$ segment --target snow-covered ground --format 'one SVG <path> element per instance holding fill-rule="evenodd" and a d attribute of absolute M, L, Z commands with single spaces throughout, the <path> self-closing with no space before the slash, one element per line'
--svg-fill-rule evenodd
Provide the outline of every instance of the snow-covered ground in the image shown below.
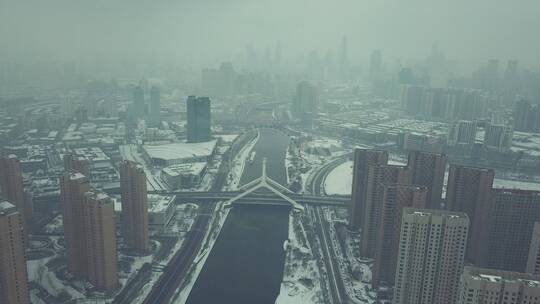
<path fill-rule="evenodd" d="M 285 263 L 284 276 L 281 286 L 279 295 L 275 304 L 299 304 L 324 303 L 321 282 L 321 275 L 318 268 L 317 261 L 313 255 L 311 247 L 307 239 L 306 233 L 298 213 L 291 213 L 289 217 L 289 237 L 284 246 L 287 251 Z"/>
<path fill-rule="evenodd" d="M 235 190 L 238 188 L 243 172 L 247 160 L 250 156 L 250 154 L 258 140 L 260 136 L 259 132 L 256 137 L 242 148 L 237 155 L 233 158 L 233 164 L 228 177 L 227 181 L 226 190 Z"/>
<path fill-rule="evenodd" d="M 352 187 L 352 169 L 353 161 L 347 161 L 330 172 L 327 177 L 324 183 L 324 188 L 327 195 L 350 195 Z M 501 188 L 531 190 L 540 190 L 540 183 L 536 181 L 523 181 L 512 179 L 507 179 L 496 176 L 493 185 L 496 188 Z M 389 164 L 400 165 L 406 165 L 406 161 L 400 161 L 399 159 L 395 159 L 389 162 Z M 445 175 L 445 185 L 447 184 L 448 170 Z"/>
<path fill-rule="evenodd" d="M 163 246 L 158 240 L 151 240 L 157 249 L 154 253 L 143 256 L 126 255 L 123 251 L 118 251 L 118 258 L 119 264 L 130 265 L 119 269 L 119 281 L 122 288 L 135 278 L 144 264 L 152 263 L 152 271 L 150 276 L 140 290 L 133 303 L 141 303 L 161 274 L 161 269 L 166 266 L 174 255 L 182 246 L 186 233 L 190 231 L 197 213 L 198 205 L 189 203 L 177 206 L 177 212 L 174 218 L 164 232 L 162 236 L 174 237 L 168 247 L 168 251 L 160 254 L 160 261 L 157 260 L 157 254 Z M 65 250 L 61 241 L 64 237 L 58 236 L 48 236 L 49 243 L 42 240 L 30 240 L 37 250 L 46 250 L 54 254 L 44 258 L 27 261 L 29 281 L 36 283 L 48 293 L 55 297 L 66 294 L 73 299 L 87 299 L 92 298 L 92 303 L 107 303 L 112 302 L 113 298 L 104 298 L 101 294 L 89 295 L 87 291 L 88 283 L 77 280 L 66 281 L 56 275 L 60 272 L 65 271 L 65 261 L 57 259 L 64 256 Z M 46 230 L 55 233 L 61 232 L 62 228 L 60 214 L 46 226 Z M 32 303 L 40 303 L 38 289 L 32 289 Z M 40 248 L 39 244 L 46 244 L 46 248 Z"/>
<path fill-rule="evenodd" d="M 305 191 L 309 191 L 308 186 L 316 172 L 326 163 L 331 159 L 347 153 L 341 141 L 324 137 L 310 140 L 306 137 L 292 140 L 286 154 L 285 164 L 287 171 L 288 184 L 295 182 L 299 182 L 299 188 L 292 190 L 301 193 Z M 320 144 L 324 149 L 312 149 Z"/>
<path fill-rule="evenodd" d="M 177 206 L 177 213 L 175 217 L 174 222 L 169 225 L 166 232 L 170 235 L 174 235 L 178 236 L 178 240 L 162 261 L 152 261 L 154 264 L 152 268 L 152 272 L 149 279 L 140 289 L 139 293 L 135 298 L 132 303 L 143 303 L 146 297 L 151 291 L 152 287 L 162 274 L 160 267 L 165 267 L 183 245 L 185 233 L 190 231 L 197 213 L 198 205 L 190 203 Z"/>
<path fill-rule="evenodd" d="M 329 224 L 330 244 L 333 255 L 338 262 L 338 269 L 350 302 L 355 303 L 370 304 L 374 303 L 376 296 L 375 292 L 371 288 L 371 261 L 360 260 L 356 254 L 360 251 L 355 247 L 351 247 L 352 240 L 352 236 L 349 231 L 343 228 L 342 235 L 345 246 L 341 246 L 335 223 L 345 223 L 344 215 L 346 216 L 345 208 L 341 208 L 323 207 L 324 218 Z M 361 274 L 355 278 L 355 271 Z M 358 239 L 358 234 L 353 236 Z"/>
<path fill-rule="evenodd" d="M 352 183 L 353 161 L 347 161 L 342 164 L 338 166 L 329 173 L 324 182 L 324 190 L 327 195 L 351 195 Z"/>
<path fill-rule="evenodd" d="M 59 214 L 45 226 L 45 231 L 46 233 L 55 234 L 62 234 L 63 232 L 63 218 L 62 214 Z"/>
<path fill-rule="evenodd" d="M 74 299 L 84 298 L 86 296 L 70 285 L 59 279 L 56 275 L 54 269 L 49 269 L 48 263 L 60 256 L 61 255 L 57 254 L 41 259 L 27 261 L 28 282 L 34 282 L 38 284 L 51 295 L 56 297 L 62 293 L 66 293 Z M 51 237 L 52 249 L 58 249 L 60 250 L 64 247 L 58 244 L 59 237 Z"/>

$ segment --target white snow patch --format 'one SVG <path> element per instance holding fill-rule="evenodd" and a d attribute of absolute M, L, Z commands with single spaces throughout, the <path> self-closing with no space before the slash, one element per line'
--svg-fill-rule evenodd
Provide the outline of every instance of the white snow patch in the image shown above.
<path fill-rule="evenodd" d="M 226 185 L 227 190 L 235 190 L 238 188 L 244 169 L 246 162 L 250 156 L 252 150 L 261 135 L 257 132 L 257 136 L 250 142 L 242 148 L 238 154 L 233 160 L 233 165 L 229 174 L 227 182 L 227 187 Z"/>
<path fill-rule="evenodd" d="M 342 164 L 338 166 L 329 173 L 324 182 L 324 190 L 327 195 L 350 195 L 352 190 L 353 165 L 353 161 L 347 161 Z"/>

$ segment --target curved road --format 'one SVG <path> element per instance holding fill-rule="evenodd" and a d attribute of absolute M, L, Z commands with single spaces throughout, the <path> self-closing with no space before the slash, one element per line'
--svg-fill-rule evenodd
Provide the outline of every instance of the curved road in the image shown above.
<path fill-rule="evenodd" d="M 310 177 L 310 181 L 307 185 L 306 191 L 312 195 L 321 196 L 325 195 L 324 187 L 324 183 L 326 179 L 330 172 L 340 165 L 349 160 L 351 154 L 345 154 L 334 159 L 324 165 L 311 176 Z"/>

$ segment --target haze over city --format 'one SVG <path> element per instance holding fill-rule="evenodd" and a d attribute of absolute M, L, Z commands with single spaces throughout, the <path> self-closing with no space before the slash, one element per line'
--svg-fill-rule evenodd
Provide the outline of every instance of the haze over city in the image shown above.
<path fill-rule="evenodd" d="M 437 41 L 450 58 L 463 64 L 462 69 L 469 69 L 466 64 L 479 62 L 486 57 L 515 59 L 539 67 L 540 42 L 537 38 L 540 9 L 535 0 L 509 1 L 505 0 L 451 1 L 436 1 L 420 0 L 406 1 L 386 0 L 382 1 L 350 0 L 326 1 L 241 1 L 169 1 L 71 1 L 61 0 L 45 1 L 25 1 L 3 0 L 0 4 L 0 36 L 2 40 L 2 56 L 18 57 L 24 60 L 62 59 L 79 60 L 93 58 L 96 54 L 108 59 L 164 60 L 163 56 L 178 63 L 200 66 L 204 64 L 216 64 L 222 61 L 235 61 L 249 43 L 262 51 L 267 47 L 273 48 L 277 40 L 281 41 L 284 55 L 291 64 L 301 55 L 316 49 L 322 57 L 329 50 L 334 50 L 342 36 L 348 36 L 352 63 L 365 65 L 367 57 L 372 49 L 381 49 L 389 59 L 406 61 L 426 56 L 433 42 Z"/>
<path fill-rule="evenodd" d="M 540 304 L 540 38 L 540 2 L 531 0 L 512 1 L 342 0 L 331 1 L 105 0 L 0 0 L 0 304 L 114 303 L 121 304 Z"/>

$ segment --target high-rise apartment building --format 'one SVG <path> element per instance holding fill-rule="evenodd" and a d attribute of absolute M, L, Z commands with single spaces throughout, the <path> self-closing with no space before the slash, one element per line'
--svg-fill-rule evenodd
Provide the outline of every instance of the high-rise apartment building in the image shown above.
<path fill-rule="evenodd" d="M 294 116 L 299 119 L 304 123 L 308 123 L 312 121 L 317 112 L 318 105 L 319 101 L 319 94 L 318 90 L 315 86 L 310 83 L 306 81 L 301 81 L 303 82 L 298 83 L 296 89 L 296 93 L 294 97 L 292 106 L 291 111 Z"/>
<path fill-rule="evenodd" d="M 97 288 L 103 290 L 112 290 L 118 285 L 118 272 L 116 250 L 116 240 L 114 218 L 114 207 L 113 202 L 108 196 L 91 190 L 89 181 L 84 175 L 78 172 L 71 171 L 64 174 L 60 179 L 61 194 L 63 205 L 63 221 L 66 251 L 69 272 L 77 277 L 86 279 Z"/>
<path fill-rule="evenodd" d="M 120 165 L 121 198 L 122 210 L 122 229 L 125 241 L 128 247 L 136 251 L 144 252 L 148 250 L 149 243 L 148 230 L 148 213 L 147 198 L 146 175 L 142 166 L 134 162 L 125 160 Z"/>
<path fill-rule="evenodd" d="M 469 266 L 466 266 L 461 277 L 460 288 L 457 304 L 540 304 L 540 276 L 522 273 L 504 271 L 492 269 L 487 269 Z"/>
<path fill-rule="evenodd" d="M 421 86 L 414 86 L 406 85 L 402 87 L 401 92 L 400 101 L 401 99 L 402 106 L 405 110 L 407 114 L 411 115 L 415 115 L 415 116 L 420 114 L 422 109 L 422 97 L 424 93 L 425 88 Z"/>
<path fill-rule="evenodd" d="M 72 274 L 81 277 L 86 277 L 87 271 L 87 247 L 85 237 L 85 231 L 83 207 L 84 194 L 90 190 L 90 184 L 87 178 L 83 174 L 76 172 L 66 172 L 60 179 L 60 186 L 61 198 L 63 205 L 63 222 L 68 271 Z"/>
<path fill-rule="evenodd" d="M 493 189 L 490 202 L 491 206 L 485 211 L 491 220 L 482 224 L 489 225 L 490 229 L 488 240 L 488 247 L 486 251 L 487 257 L 482 259 L 487 264 L 479 266 L 510 271 L 525 272 L 529 253 L 529 249 L 535 223 L 540 219 L 540 191 L 523 190 L 515 189 Z"/>
<path fill-rule="evenodd" d="M 463 213 L 424 209 L 404 208 L 401 223 L 400 240 L 395 279 L 393 304 L 444 304 L 455 303 L 459 288 L 459 279 L 463 269 L 469 222 L 467 215 Z"/>
<path fill-rule="evenodd" d="M 83 207 L 85 234 L 84 240 L 86 241 L 88 270 L 87 277 L 88 281 L 100 290 L 111 290 L 118 286 L 118 273 L 116 243 L 115 225 L 114 220 L 114 202 L 106 194 L 91 191 L 84 194 Z"/>
<path fill-rule="evenodd" d="M 388 286 L 394 283 L 398 254 L 400 238 L 401 221 L 403 208 L 409 207 L 414 208 L 425 208 L 426 202 L 427 188 L 425 187 L 410 185 L 385 185 L 383 192 L 383 196 L 379 227 L 377 235 L 375 250 L 372 283 L 374 289 L 382 285 Z"/>
<path fill-rule="evenodd" d="M 154 127 L 158 127 L 160 125 L 161 121 L 161 106 L 160 91 L 158 87 L 153 86 L 150 91 L 150 103 L 149 120 L 149 124 Z"/>
<path fill-rule="evenodd" d="M 500 124 L 493 124 L 487 123 L 485 127 L 484 145 L 487 149 L 501 152 L 505 152 L 509 151 L 512 146 L 513 138 L 513 127 Z"/>
<path fill-rule="evenodd" d="M 381 150 L 359 149 L 355 149 L 354 154 L 353 176 L 352 189 L 352 197 L 349 209 L 349 226 L 351 230 L 358 230 L 361 226 L 362 220 L 365 216 L 367 188 L 367 179 L 368 167 L 371 165 L 383 165 L 388 163 L 388 152 Z"/>
<path fill-rule="evenodd" d="M 187 100 L 187 104 L 186 108 L 187 114 L 187 142 L 204 142 L 210 140 L 211 124 L 211 103 L 209 97 L 203 97 L 189 96 Z"/>
<path fill-rule="evenodd" d="M 523 99 L 516 101 L 513 112 L 514 128 L 516 131 L 529 132 L 540 132 L 540 129 L 536 129 L 537 124 L 536 120 L 540 117 L 537 115 L 537 111 L 540 110 L 540 106 L 532 104 L 530 101 Z"/>
<path fill-rule="evenodd" d="M 533 232 L 531 238 L 529 249 L 529 253 L 527 261 L 526 272 L 531 274 L 540 275 L 540 222 L 535 222 L 533 228 Z"/>
<path fill-rule="evenodd" d="M 21 214 L 14 205 L 7 201 L 0 200 L 0 303 L 13 304 L 26 304 L 30 303 L 28 288 L 28 280 L 24 244 L 23 220 Z"/>
<path fill-rule="evenodd" d="M 469 239 L 467 249 L 467 260 L 472 263 L 481 263 L 481 259 L 485 256 L 487 248 L 487 242 L 489 214 L 486 210 L 489 208 L 491 191 L 495 174 L 494 170 L 488 169 L 450 164 L 446 196 L 446 206 L 450 211 L 463 212 L 467 214 L 470 220 L 470 224 Z"/>
<path fill-rule="evenodd" d="M 446 155 L 437 153 L 432 153 L 420 151 L 410 151 L 408 159 L 408 166 L 411 171 L 411 183 L 415 185 L 424 186 L 428 187 L 428 208 L 435 209 L 440 209 L 442 196 L 442 191 L 444 180 L 444 176 L 446 168 Z"/>
<path fill-rule="evenodd" d="M 71 153 L 68 153 L 64 155 L 63 160 L 64 164 L 64 168 L 66 172 L 78 172 L 82 174 L 88 178 L 90 178 L 90 170 L 89 163 L 88 159 L 85 158 L 81 156 L 75 155 Z"/>
<path fill-rule="evenodd" d="M 468 121 L 462 120 L 451 124 L 448 137 L 448 143 L 450 146 L 463 145 L 471 145 L 475 143 L 476 134 L 477 130 L 477 125 L 476 121 Z"/>
<path fill-rule="evenodd" d="M 366 192 L 363 216 L 361 220 L 361 231 L 360 254 L 364 257 L 374 257 L 383 200 L 384 190 L 384 185 L 408 184 L 410 181 L 409 171 L 407 167 L 392 165 L 368 165 L 366 178 L 365 182 Z"/>
<path fill-rule="evenodd" d="M 439 88 L 431 88 L 424 91 L 421 102 L 422 104 L 421 112 L 424 118 L 442 120 L 448 115 L 444 112 L 446 108 L 444 103 L 447 99 L 446 98 L 447 93 L 446 90 Z"/>
<path fill-rule="evenodd" d="M 16 156 L 11 154 L 6 157 L 0 158 L 0 188 L 2 196 L 17 207 L 18 211 L 22 214 L 25 220 L 27 221 L 32 217 L 33 209 L 32 196 L 24 190 L 23 179 L 20 166 L 20 162 Z"/>
<path fill-rule="evenodd" d="M 432 88 L 420 86 L 413 86 L 409 85 L 403 87 L 401 93 L 401 102 L 407 114 L 417 116 L 423 116 L 424 118 L 442 121 L 453 122 L 457 120 L 466 120 L 470 121 L 485 118 L 489 101 L 488 97 L 480 90 L 448 89 Z"/>

